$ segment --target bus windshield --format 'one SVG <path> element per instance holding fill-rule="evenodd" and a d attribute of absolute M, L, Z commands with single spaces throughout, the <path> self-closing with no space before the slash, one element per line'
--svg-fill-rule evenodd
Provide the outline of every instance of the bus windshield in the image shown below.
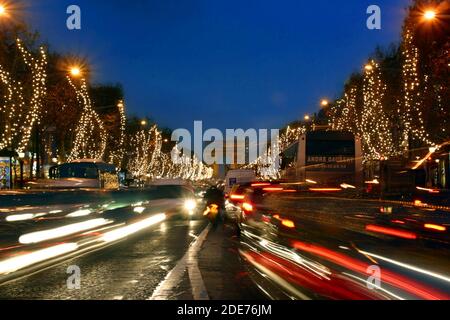
<path fill-rule="evenodd" d="M 98 162 L 99 163 L 87 162 L 82 162 L 78 163 L 67 163 L 54 167 L 50 169 L 50 178 L 55 179 L 75 178 L 84 179 L 99 179 L 100 173 L 109 173 L 114 174 L 116 173 L 116 169 L 114 165 Z"/>

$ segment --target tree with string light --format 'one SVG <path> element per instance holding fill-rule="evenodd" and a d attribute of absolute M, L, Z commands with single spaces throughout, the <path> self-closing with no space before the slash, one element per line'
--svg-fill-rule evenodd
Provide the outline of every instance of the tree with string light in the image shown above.
<path fill-rule="evenodd" d="M 33 129 L 38 125 L 42 114 L 43 106 L 43 100 L 46 95 L 47 85 L 47 55 L 44 47 L 40 47 L 35 53 L 27 49 L 24 44 L 20 39 L 16 39 L 15 44 L 20 59 L 13 59 L 12 65 L 20 61 L 23 76 L 18 78 L 17 74 L 22 74 L 13 70 L 15 73 L 10 72 L 6 63 L 0 65 L 0 82 L 3 84 L 4 98 L 0 106 L 0 122 L 1 126 L 0 133 L 0 149 L 7 148 L 11 148 L 21 152 L 25 152 L 29 146 L 30 141 Z M 31 82 L 30 86 L 25 85 L 25 82 Z"/>
<path fill-rule="evenodd" d="M 103 123 L 98 114 L 93 108 L 86 80 L 82 75 L 82 70 L 78 67 L 72 67 L 70 73 L 67 77 L 67 80 L 74 90 L 76 94 L 78 103 L 82 106 L 82 114 L 76 129 L 76 134 L 72 150 L 67 161 L 71 161 L 79 159 L 95 159 L 104 160 L 107 141 L 107 133 L 104 127 Z"/>

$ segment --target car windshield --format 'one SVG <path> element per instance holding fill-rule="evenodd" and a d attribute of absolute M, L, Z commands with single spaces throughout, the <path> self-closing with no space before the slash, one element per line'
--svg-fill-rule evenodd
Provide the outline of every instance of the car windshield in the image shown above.
<path fill-rule="evenodd" d="M 193 191 L 188 188 L 184 186 L 178 185 L 164 185 L 162 186 L 153 186 L 149 188 L 149 191 L 156 196 L 157 194 L 157 197 L 162 199 L 167 198 L 194 198 L 194 194 Z"/>

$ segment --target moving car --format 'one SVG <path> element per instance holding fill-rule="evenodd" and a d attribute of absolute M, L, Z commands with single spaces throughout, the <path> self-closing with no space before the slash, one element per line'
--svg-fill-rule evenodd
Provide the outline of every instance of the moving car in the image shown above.
<path fill-rule="evenodd" d="M 153 193 L 158 194 L 158 198 L 165 199 L 170 202 L 171 202 L 173 209 L 170 213 L 176 216 L 191 219 L 201 218 L 201 215 L 198 209 L 198 201 L 193 187 L 189 182 L 181 179 L 165 179 L 153 181 L 146 189 Z"/>

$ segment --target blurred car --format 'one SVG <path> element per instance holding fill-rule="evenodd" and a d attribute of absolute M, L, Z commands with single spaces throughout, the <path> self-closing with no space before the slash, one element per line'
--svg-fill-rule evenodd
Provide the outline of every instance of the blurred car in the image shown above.
<path fill-rule="evenodd" d="M 259 182 L 234 187 L 227 202 L 238 211 L 240 234 L 240 254 L 246 264 L 249 275 L 272 299 L 334 299 L 343 300 L 442 299 L 446 300 L 450 298 L 448 270 L 448 217 L 437 211 L 420 211 L 411 206 L 397 206 L 381 203 L 381 208 L 373 201 L 357 200 L 350 203 L 362 206 L 348 212 L 350 201 L 331 198 L 326 194 L 321 198 L 304 192 L 291 195 L 294 191 L 287 188 L 285 184 Z M 332 206 L 328 201 L 333 201 L 337 206 Z"/>
<path fill-rule="evenodd" d="M 377 233 L 385 234 L 399 238 L 415 240 L 418 239 L 428 244 L 443 245 L 450 245 L 450 224 L 447 216 L 447 212 L 443 212 L 433 209 L 425 209 L 418 211 L 412 212 L 411 208 L 400 206 L 383 206 L 375 217 L 374 223 L 369 226 L 366 230 Z"/>
<path fill-rule="evenodd" d="M 279 230 L 284 231 L 295 228 L 295 224 L 290 220 L 280 218 L 278 214 L 273 214 L 266 205 L 265 198 L 269 195 L 276 193 L 292 193 L 297 191 L 288 188 L 274 182 L 270 182 L 258 181 L 234 186 L 231 190 L 226 203 L 226 211 L 229 219 L 235 222 L 240 232 L 245 229 L 251 229 L 254 233 L 263 234 L 267 236 L 276 236 Z"/>
<path fill-rule="evenodd" d="M 173 216 L 182 217 L 188 219 L 197 219 L 201 217 L 198 202 L 202 201 L 196 196 L 195 191 L 191 184 L 187 181 L 179 179 L 173 180 L 158 180 L 151 182 L 146 189 L 153 193 L 158 194 L 158 198 L 172 202 L 172 209 L 168 213 Z"/>

